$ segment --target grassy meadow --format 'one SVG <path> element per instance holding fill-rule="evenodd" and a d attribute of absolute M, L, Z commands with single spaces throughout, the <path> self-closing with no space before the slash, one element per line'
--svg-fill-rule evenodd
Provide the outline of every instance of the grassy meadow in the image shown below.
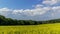
<path fill-rule="evenodd" d="M 28 25 L 20 26 L 22 25 L 18 26 L 0 26 L 0 34 L 60 34 L 60 23 L 56 23 L 54 24 L 48 24 L 36 25 Z"/>

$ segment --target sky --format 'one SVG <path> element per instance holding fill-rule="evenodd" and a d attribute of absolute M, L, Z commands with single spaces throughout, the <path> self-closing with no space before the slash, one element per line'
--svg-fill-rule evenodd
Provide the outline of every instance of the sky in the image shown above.
<path fill-rule="evenodd" d="M 27 8 L 32 9 L 32 5 L 42 2 L 40 0 L 40 2 L 36 0 L 0 0 L 0 8 L 5 7 L 16 9 L 29 9 Z"/>
<path fill-rule="evenodd" d="M 4 15 L 5 17 L 14 19 L 23 20 L 48 20 L 53 19 L 60 18 L 60 0 L 0 0 L 0 15 Z"/>

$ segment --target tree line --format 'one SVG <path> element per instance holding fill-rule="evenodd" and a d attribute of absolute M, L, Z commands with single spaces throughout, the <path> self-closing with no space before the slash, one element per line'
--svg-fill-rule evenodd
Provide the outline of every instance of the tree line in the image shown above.
<path fill-rule="evenodd" d="M 0 25 L 36 25 L 43 24 L 54 23 L 60 23 L 60 19 L 49 20 L 45 21 L 39 21 L 27 20 L 18 20 L 9 18 L 3 17 L 5 16 L 0 15 Z"/>

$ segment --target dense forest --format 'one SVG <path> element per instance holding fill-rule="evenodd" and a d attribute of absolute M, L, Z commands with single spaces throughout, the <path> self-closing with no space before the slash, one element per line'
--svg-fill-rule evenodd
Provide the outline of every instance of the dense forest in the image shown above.
<path fill-rule="evenodd" d="M 3 17 L 5 16 L 0 15 L 0 25 L 34 25 L 43 24 L 54 23 L 60 23 L 60 19 L 49 20 L 43 21 L 39 21 L 27 20 L 18 20 L 9 18 Z"/>

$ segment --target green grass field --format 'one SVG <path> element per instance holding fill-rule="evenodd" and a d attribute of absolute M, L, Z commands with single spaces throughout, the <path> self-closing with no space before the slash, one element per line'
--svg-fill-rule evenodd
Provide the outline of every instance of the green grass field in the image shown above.
<path fill-rule="evenodd" d="M 60 34 L 60 23 L 56 23 L 54 24 L 46 24 L 38 25 L 34 25 L 22 26 L 0 26 L 0 34 Z"/>

